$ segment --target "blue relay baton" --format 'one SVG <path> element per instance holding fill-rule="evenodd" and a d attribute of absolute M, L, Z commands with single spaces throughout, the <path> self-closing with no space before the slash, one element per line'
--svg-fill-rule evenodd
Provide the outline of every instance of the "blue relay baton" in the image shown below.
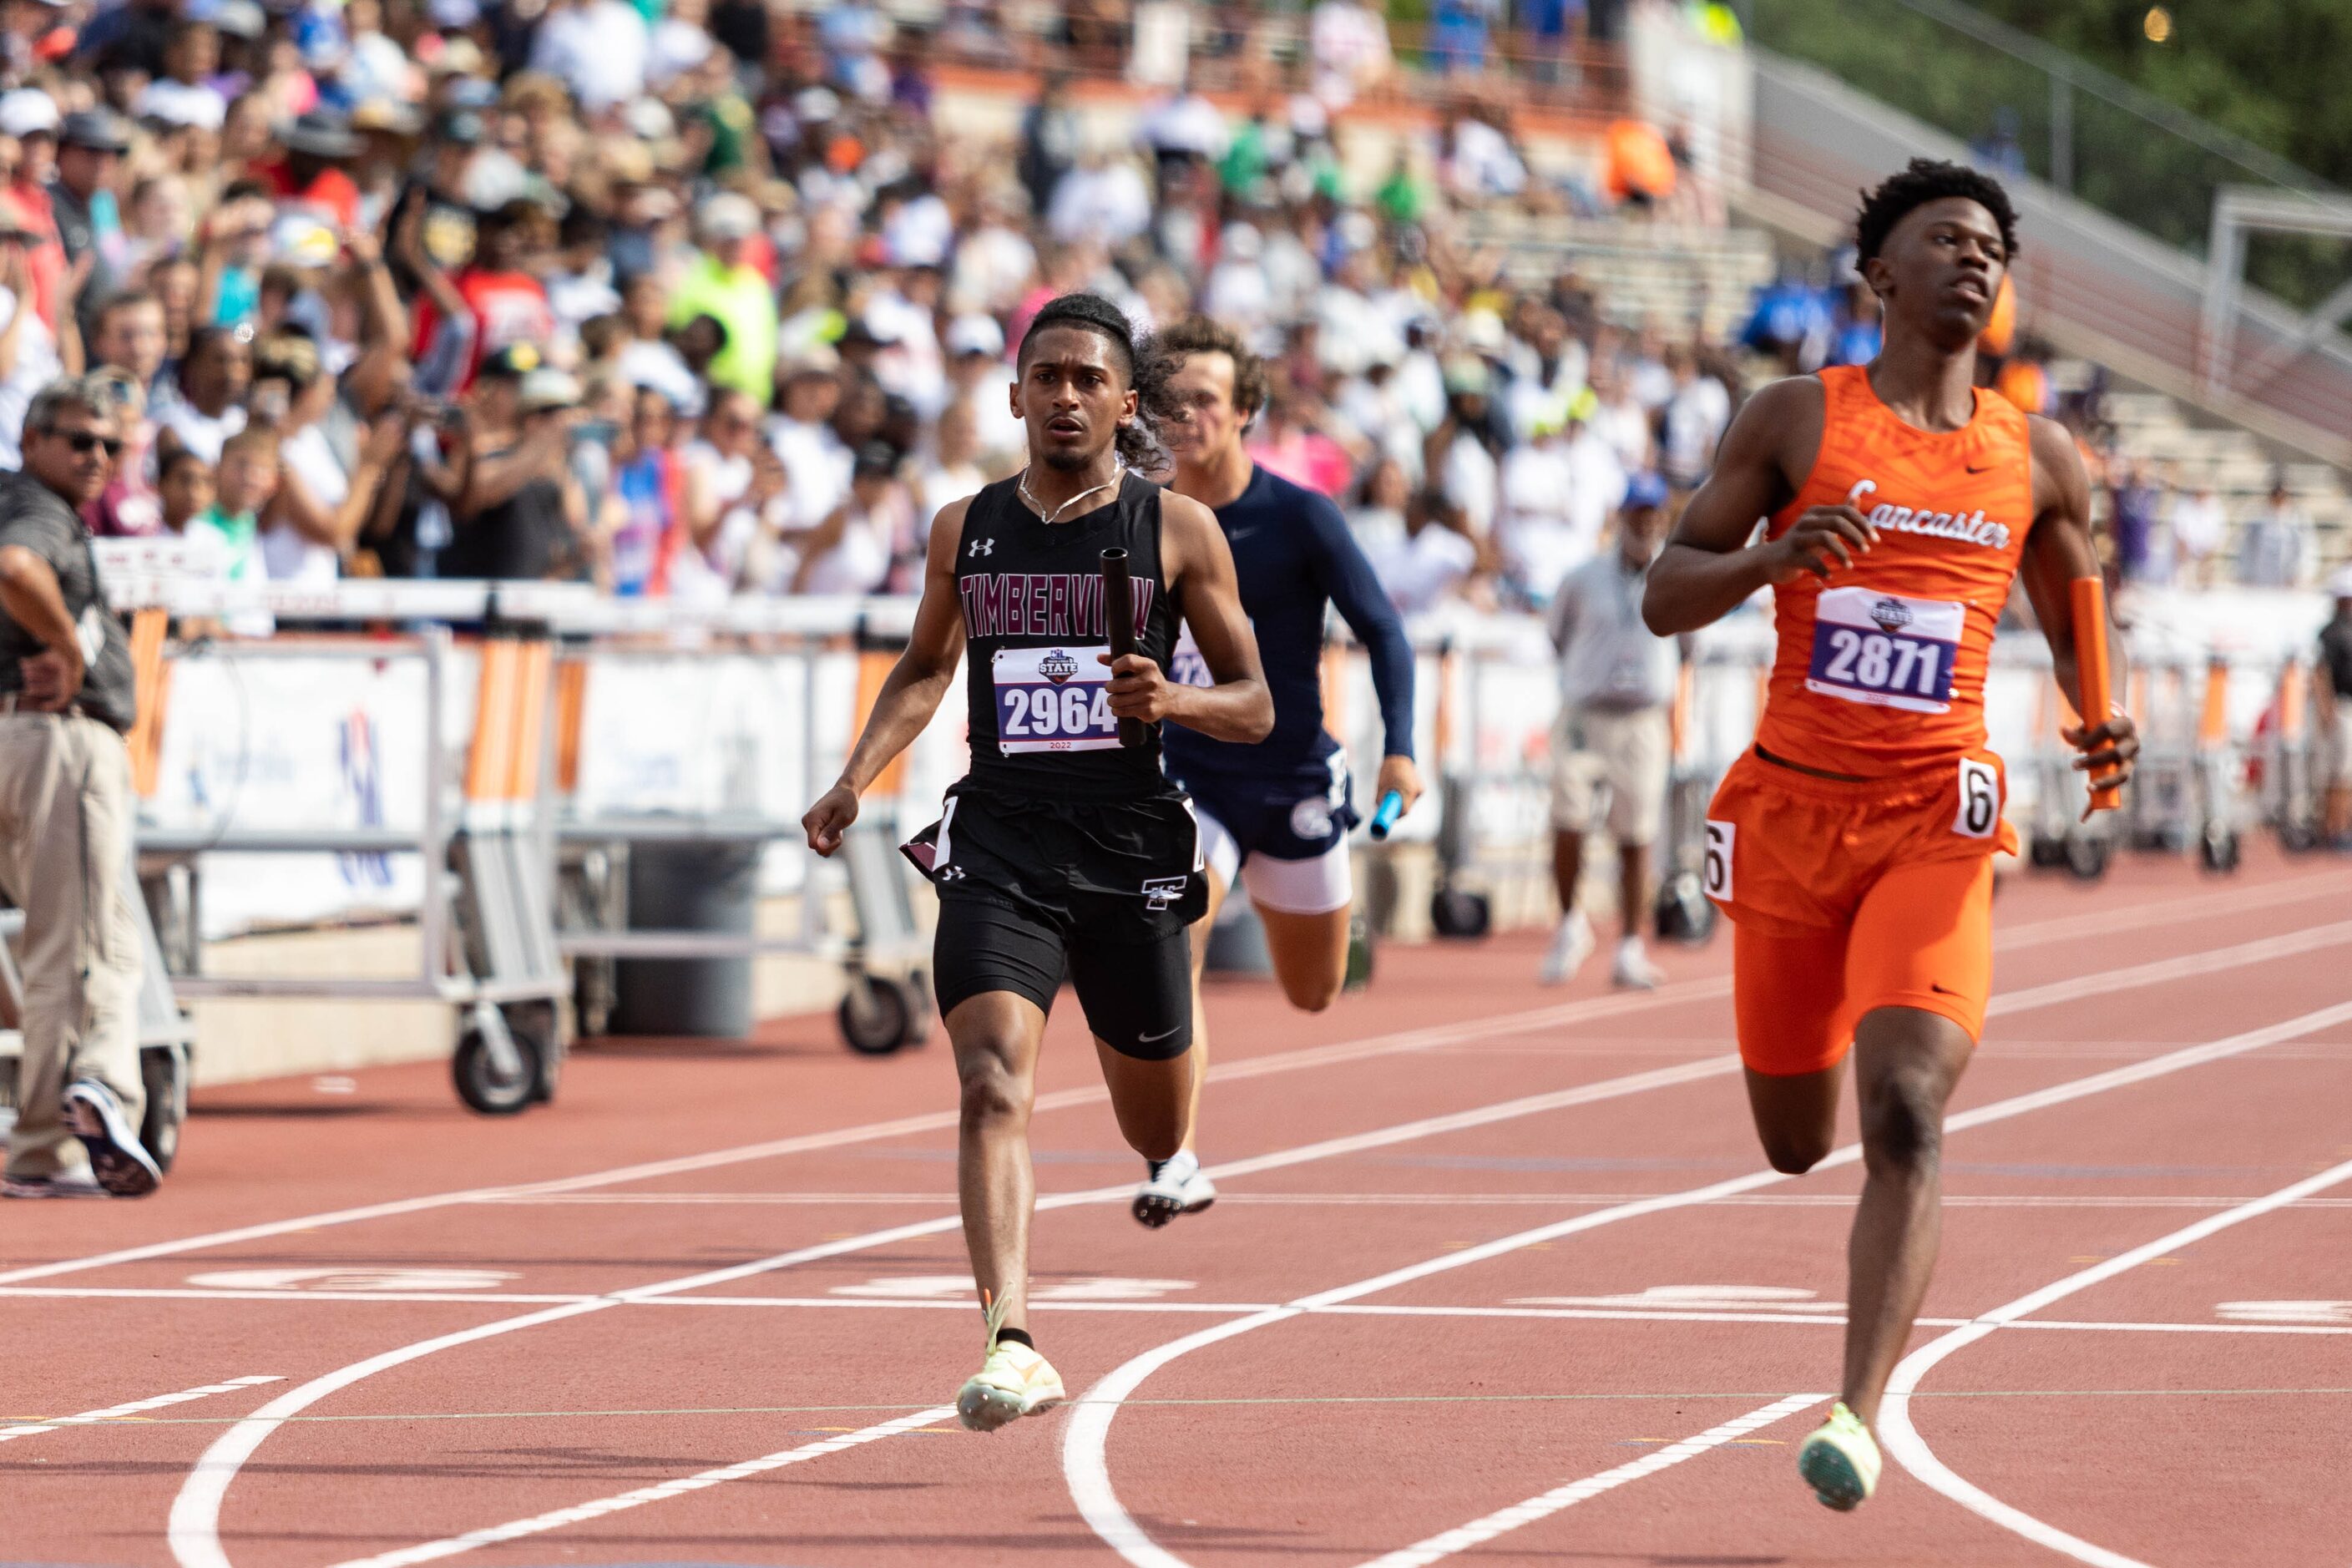
<path fill-rule="evenodd" d="M 1376 840 L 1384 840 L 1402 814 L 1404 806 L 1404 801 L 1401 792 L 1391 790 L 1382 796 L 1370 823 L 1370 837 Z"/>

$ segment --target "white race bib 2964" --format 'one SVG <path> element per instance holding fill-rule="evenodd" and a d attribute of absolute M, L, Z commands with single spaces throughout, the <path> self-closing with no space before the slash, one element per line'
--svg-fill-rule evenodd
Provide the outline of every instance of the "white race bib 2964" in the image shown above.
<path fill-rule="evenodd" d="M 1966 606 L 1960 603 L 1914 599 L 1857 586 L 1822 590 L 1816 602 L 1816 623 L 1807 682 L 1808 690 L 1852 701 L 1928 714 L 1949 710 L 1957 659 L 1965 626 Z"/>
<path fill-rule="evenodd" d="M 1110 668 L 1100 658 L 1108 652 L 1107 645 L 997 649 L 992 665 L 1000 750 L 1006 754 L 1114 749 L 1119 745 L 1118 723 L 1107 702 Z"/>

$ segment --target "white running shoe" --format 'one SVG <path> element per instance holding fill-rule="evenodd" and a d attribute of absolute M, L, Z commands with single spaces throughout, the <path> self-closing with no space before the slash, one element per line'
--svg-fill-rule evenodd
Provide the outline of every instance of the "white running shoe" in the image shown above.
<path fill-rule="evenodd" d="M 1612 983 L 1620 988 L 1654 989 L 1665 980 L 1665 973 L 1649 959 L 1640 937 L 1628 936 L 1622 941 L 1617 950 L 1612 969 Z"/>
<path fill-rule="evenodd" d="M 998 1338 L 1002 1311 L 993 1304 L 985 1311 L 988 1334 L 983 1367 L 961 1387 L 955 1404 L 961 1424 L 973 1431 L 992 1432 L 1017 1419 L 1061 1403 L 1066 1397 L 1065 1388 L 1055 1369 L 1032 1345 Z"/>
<path fill-rule="evenodd" d="M 1571 910 L 1561 919 L 1539 973 L 1540 983 L 1549 985 L 1565 984 L 1572 979 L 1596 948 L 1596 940 L 1588 921 L 1580 910 Z"/>
<path fill-rule="evenodd" d="M 1213 1205 L 1217 1195 L 1213 1183 L 1202 1172 L 1195 1155 L 1189 1149 L 1168 1160 L 1149 1164 L 1147 1180 L 1138 1187 L 1130 1208 L 1135 1218 L 1148 1227 L 1160 1228 L 1179 1215 L 1201 1212 Z"/>
<path fill-rule="evenodd" d="M 37 1176 L 9 1176 L 0 1185 L 0 1196 L 21 1199 L 104 1199 L 111 1196 L 86 1169 Z"/>

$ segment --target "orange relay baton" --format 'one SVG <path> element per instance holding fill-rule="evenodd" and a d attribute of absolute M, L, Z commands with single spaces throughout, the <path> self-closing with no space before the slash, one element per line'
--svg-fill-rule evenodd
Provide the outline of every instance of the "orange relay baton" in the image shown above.
<path fill-rule="evenodd" d="M 2104 723 L 2114 709 L 2111 692 L 2109 654 L 2106 637 L 2107 619 L 2103 580 L 2096 576 L 2076 578 L 2072 584 L 2072 608 L 2078 676 L 2084 729 Z M 2120 787 L 2113 784 L 2104 786 L 2095 778 L 2089 781 L 2091 811 L 2116 809 L 2120 805 Z"/>

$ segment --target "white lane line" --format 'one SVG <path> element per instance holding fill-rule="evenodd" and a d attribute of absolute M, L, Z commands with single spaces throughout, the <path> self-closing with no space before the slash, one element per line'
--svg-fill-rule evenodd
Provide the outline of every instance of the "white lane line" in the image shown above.
<path fill-rule="evenodd" d="M 460 1205 L 574 1192 L 954 1128 L 956 1113 L 943 1110 L 530 1184 L 472 1188 L 313 1214 L 0 1272 L 0 1286 L 376 1219 L 401 1216 Z M 1385 1055 L 1427 1052 L 1478 1037 L 1530 1032 L 1728 996 L 1727 975 L 1675 984 L 1636 995 L 1600 997 L 1460 1024 L 1380 1036 L 1214 1064 L 1206 1076 L 1211 1083 L 1235 1082 L 1277 1073 L 1340 1065 Z M 2330 896 L 2352 887 L 2352 876 L 2326 872 L 2218 896 L 2199 895 L 2019 926 L 1996 933 L 1995 950 L 2005 952 L 2171 923 L 2190 912 L 2202 921 L 2230 914 Z M 1041 1095 L 1032 1110 L 1045 1111 L 1105 1102 L 1107 1091 L 1091 1086 Z"/>
<path fill-rule="evenodd" d="M 1833 1397 L 1825 1394 L 1796 1394 L 1654 1451 L 1640 1458 L 1560 1487 L 1409 1547 L 1380 1556 L 1364 1568 L 1420 1568 L 1483 1544 L 1520 1527 L 1551 1516 L 1588 1500 L 1684 1462 Z"/>
<path fill-rule="evenodd" d="M 1196 1350 L 1297 1316 L 1612 1223 L 1705 1204 L 1793 1179 L 1769 1170 L 1681 1192 L 1593 1211 L 1300 1299 L 1282 1307 L 1201 1331 L 1143 1352 L 1104 1377 L 1080 1401 L 1064 1435 L 1065 1478 L 1079 1511 L 1096 1533 L 1136 1568 L 1190 1568 L 1183 1561 L 1153 1542 L 1121 1504 L 1108 1473 L 1107 1441 L 1118 1405 L 1155 1372 Z M 2352 1020 L 2352 1004 L 2343 1004 L 2246 1033 L 1993 1103 L 1947 1118 L 1947 1132 L 1980 1126 L 2232 1057 Z M 1833 1150 L 1815 1170 L 1855 1163 L 1862 1156 L 1859 1143 Z"/>
<path fill-rule="evenodd" d="M 457 1304 L 599 1304 L 634 1307 L 751 1310 L 819 1310 L 971 1312 L 970 1301 L 835 1297 L 692 1296 L 619 1300 L 608 1295 L 480 1295 L 435 1297 L 405 1292 L 215 1291 L 84 1288 L 26 1288 L 0 1295 L 64 1299 L 196 1300 L 289 1302 L 328 1301 L 412 1304 L 420 1300 Z M 1700 1309 L 1565 1308 L 1464 1304 L 1344 1303 L 1304 1309 L 1307 1312 L 1335 1315 L 1727 1323 L 1766 1323 L 1842 1326 L 1843 1314 L 1781 1310 L 1714 1310 Z M 2032 1320 L 2005 1326 L 2023 1330 L 2352 1337 L 2352 1326 L 2281 1322 L 2158 1322 Z M 1239 1301 L 1100 1301 L 1035 1300 L 1031 1311 L 1233 1316 L 1287 1310 L 1284 1303 Z M 1922 1316 L 1916 1322 L 1921 1328 L 1957 1328 L 1978 1320 Z"/>
<path fill-rule="evenodd" d="M 274 1374 L 247 1376 L 77 1414 L 0 1427 L 0 1442 L 6 1442 L 69 1427 L 100 1424 L 224 1394 L 281 1381 L 282 1377 Z"/>
<path fill-rule="evenodd" d="M 2346 1162 L 2258 1199 L 2203 1219 L 2022 1296 L 1921 1347 L 1899 1363 L 1891 1378 L 1880 1413 L 1877 1431 L 1887 1453 L 1924 1483 L 1976 1514 L 2047 1549 L 2097 1568 L 2148 1568 L 2146 1563 L 2084 1540 L 2014 1508 L 1958 1475 L 1939 1459 L 1916 1430 L 1908 1405 L 1927 1373 L 1953 1353 L 2002 1328 L 2026 1326 L 2018 1321 L 2051 1304 L 2242 1223 L 2273 1212 L 2300 1199 L 2352 1179 L 2352 1162 Z"/>
<path fill-rule="evenodd" d="M 1645 1192 L 1390 1193 L 1221 1192 L 1217 1202 L 1232 1206 L 1557 1206 L 1611 1204 L 1660 1194 Z M 515 1205 L 809 1205 L 886 1204 L 931 1207 L 958 1201 L 954 1192 L 930 1194 L 870 1194 L 839 1197 L 818 1194 L 602 1194 L 574 1197 L 488 1200 Z M 2242 1195 L 2053 1194 L 1947 1194 L 1941 1199 L 1945 1207 L 2226 1208 L 2243 1201 Z M 1859 1193 L 1760 1194 L 1723 1200 L 1727 1205 L 1787 1207 L 1853 1207 Z M 2293 1205 L 2300 1209 L 2352 1208 L 2352 1199 L 2319 1198 Z M 2178 1048 L 2178 1041 L 2144 1044 L 2133 1054 Z M 0 1296 L 39 1293 L 0 1287 Z M 2284 1053 L 2270 1052 L 2265 1061 L 2287 1059 Z"/>
<path fill-rule="evenodd" d="M 458 1555 L 483 1546 L 510 1542 L 798 1464 L 955 1417 L 955 1410 L 950 1406 L 928 1409 L 788 1450 L 673 1479 L 465 1534 L 339 1564 L 336 1568 L 402 1568 Z"/>
<path fill-rule="evenodd" d="M 608 1308 L 700 1289 L 810 1262 L 954 1230 L 961 1222 L 951 1215 L 796 1249 L 751 1262 L 614 1293 L 594 1301 L 562 1305 L 383 1352 L 296 1388 L 225 1433 L 206 1452 L 176 1496 L 172 1511 L 171 1544 L 181 1568 L 231 1568 L 218 1534 L 220 1510 L 229 1485 L 242 1465 L 288 1415 L 378 1372 L 453 1347 Z M 1647 1072 L 1470 1111 L 1437 1117 L 1212 1167 L 1212 1174 L 1234 1176 L 1507 1119 L 1731 1071 L 1737 1067 L 1737 1055 Z M 2034 988 L 2030 1004 L 1993 997 L 1989 1012 L 2007 1012 L 2101 994 L 2120 985 L 2139 984 L 2148 965 L 2087 975 L 2062 985 Z M 1038 1200 L 1038 1211 L 1126 1199 L 1130 1191 L 1124 1184 Z M 2250 964 L 2274 957 L 2273 938 L 2224 949 Z M 1567 1223 L 1571 1229 L 1603 1222 L 1620 1210 L 1603 1210 Z M 2127 1081 L 2128 1068 L 2081 1081 L 2090 1085 Z M 1745 1179 L 1716 1186 L 1727 1195 L 1762 1183 Z M 1259 1315 L 1238 1321 L 1256 1327 Z"/>

